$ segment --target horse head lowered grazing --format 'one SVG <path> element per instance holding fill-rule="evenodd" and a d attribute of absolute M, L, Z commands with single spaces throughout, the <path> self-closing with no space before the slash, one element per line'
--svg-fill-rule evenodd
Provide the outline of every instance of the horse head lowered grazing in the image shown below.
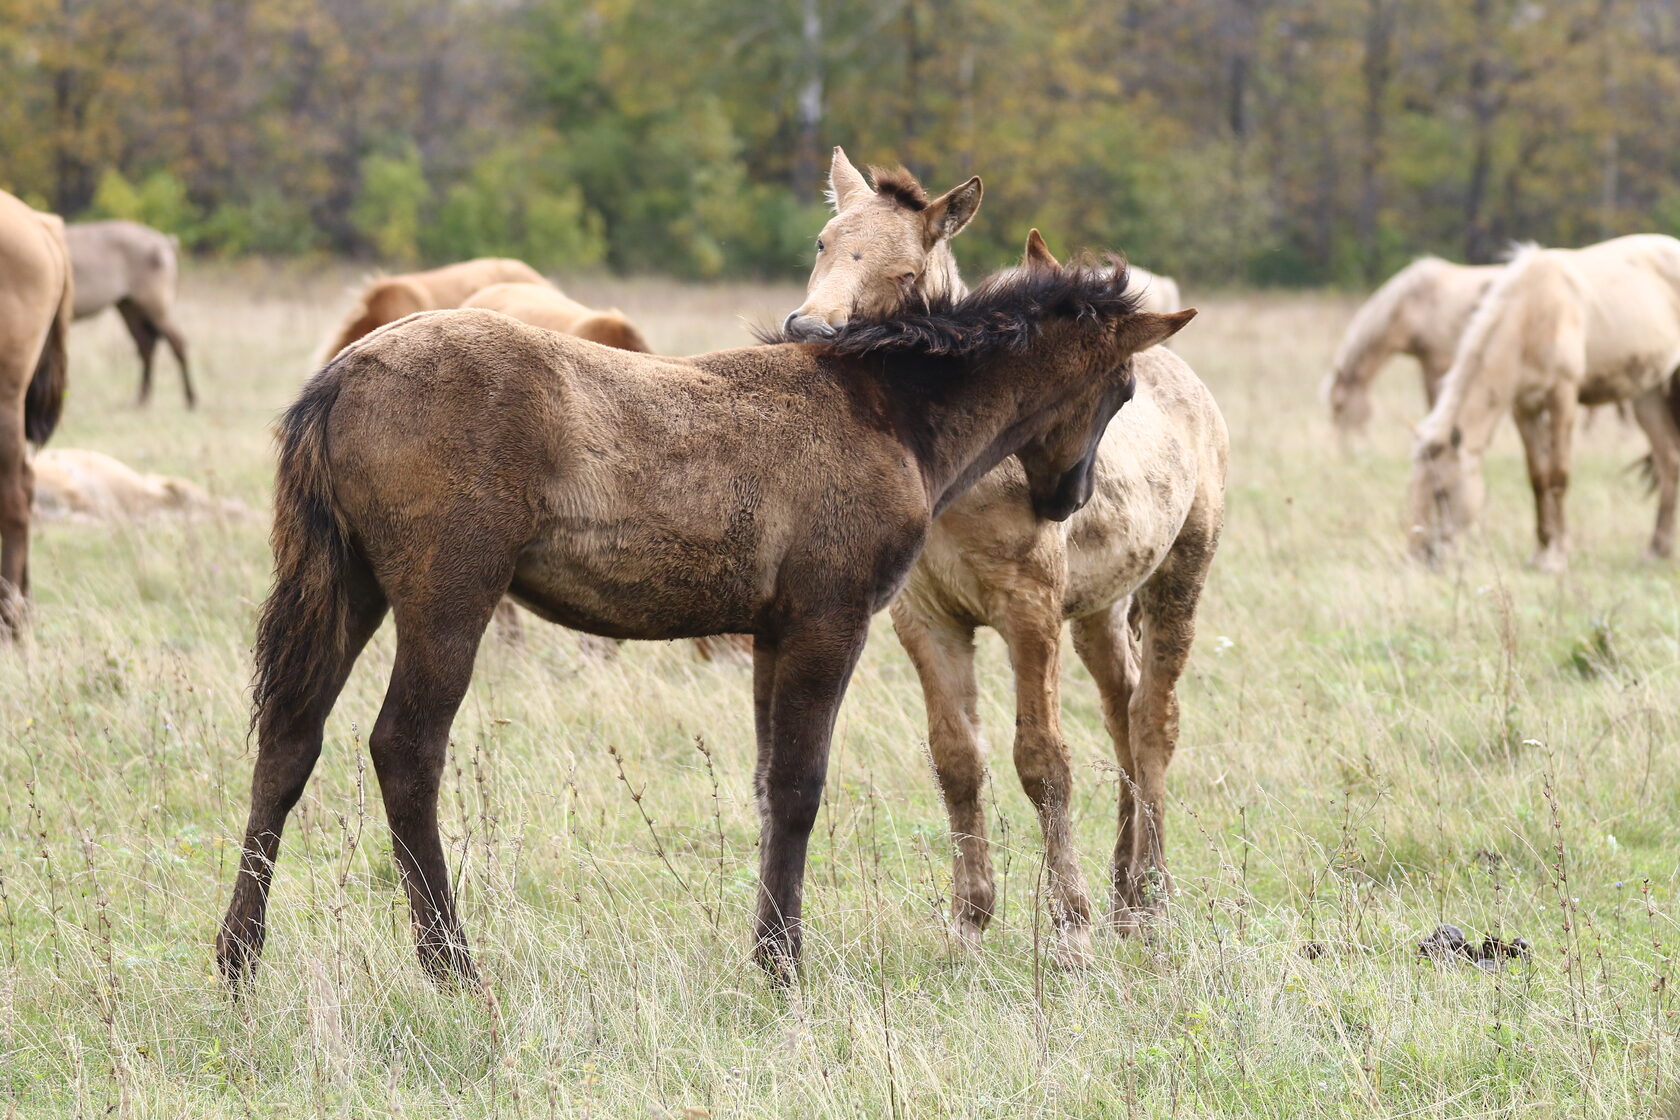
<path fill-rule="evenodd" d="M 677 359 L 605 349 L 483 310 L 422 313 L 349 347 L 313 377 L 281 421 L 273 535 L 276 581 L 258 617 L 253 717 L 259 747 L 240 868 L 216 948 L 221 973 L 236 984 L 255 966 L 264 938 L 267 898 L 282 828 L 319 755 L 324 722 L 361 650 L 389 610 L 398 624 L 390 688 L 369 739 L 423 965 L 435 978 L 475 976 L 454 903 L 435 812 L 450 725 L 466 691 L 481 634 L 504 593 L 550 620 L 607 637 L 662 639 L 752 633 L 762 841 L 755 955 L 778 976 L 798 960 L 806 847 L 820 804 L 834 719 L 874 614 L 898 593 L 935 516 L 1005 457 L 1022 455 L 1030 488 L 1057 514 L 1072 513 L 1090 441 L 1130 392 L 1132 353 L 1165 340 L 1191 316 L 1138 313 L 1123 270 L 1080 266 L 1004 273 L 965 298 L 931 301 L 898 318 L 854 322 L 824 345 L 778 344 Z"/>

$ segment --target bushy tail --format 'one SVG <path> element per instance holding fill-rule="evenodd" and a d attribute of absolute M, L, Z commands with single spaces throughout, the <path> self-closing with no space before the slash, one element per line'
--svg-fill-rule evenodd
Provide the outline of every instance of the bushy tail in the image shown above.
<path fill-rule="evenodd" d="M 67 339 L 73 308 L 73 292 L 68 257 L 64 260 L 64 275 L 59 308 L 38 359 L 37 366 L 26 392 L 25 405 L 25 433 L 28 441 L 38 446 L 47 442 L 60 421 L 67 382 L 68 366 Z"/>
<path fill-rule="evenodd" d="M 252 713 L 253 727 L 274 704 L 290 709 L 306 704 L 327 679 L 337 674 L 346 651 L 351 579 L 366 572 L 365 562 L 355 550 L 334 503 L 328 459 L 327 425 L 341 386 L 336 363 L 315 374 L 281 420 L 277 431 L 279 450 L 271 540 L 276 579 L 259 615 L 256 638 Z"/>

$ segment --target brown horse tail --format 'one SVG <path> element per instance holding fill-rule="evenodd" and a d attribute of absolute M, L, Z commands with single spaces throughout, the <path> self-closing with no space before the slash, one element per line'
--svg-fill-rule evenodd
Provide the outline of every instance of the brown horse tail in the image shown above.
<path fill-rule="evenodd" d="M 28 441 L 38 446 L 46 442 L 54 432 L 60 420 L 68 377 L 68 361 L 67 338 L 73 310 L 73 291 L 68 255 L 63 258 L 64 277 L 59 309 L 50 328 L 25 396 L 25 433 Z"/>
<path fill-rule="evenodd" d="M 368 576 L 366 562 L 354 548 L 334 500 L 328 459 L 327 426 L 341 387 L 337 362 L 316 373 L 281 419 L 276 433 L 279 449 L 271 539 L 275 573 L 274 584 L 260 611 L 256 634 L 252 711 L 252 727 L 275 705 L 282 711 L 308 706 L 324 675 L 333 673 L 346 651 L 351 579 Z"/>

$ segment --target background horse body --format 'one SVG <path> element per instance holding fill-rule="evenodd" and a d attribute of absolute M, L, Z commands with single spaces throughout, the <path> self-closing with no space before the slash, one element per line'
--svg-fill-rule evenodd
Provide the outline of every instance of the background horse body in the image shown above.
<path fill-rule="evenodd" d="M 345 347 L 380 327 L 421 311 L 456 308 L 478 291 L 497 283 L 516 282 L 547 285 L 546 279 L 532 267 L 519 260 L 506 258 L 478 258 L 426 271 L 375 278 L 364 287 L 349 314 L 323 350 L 320 361 L 328 361 Z"/>
<path fill-rule="evenodd" d="M 771 346 L 678 360 L 615 352 L 479 310 L 420 315 L 351 348 L 311 380 L 282 423 L 274 531 L 277 577 L 258 624 L 255 720 L 259 748 L 240 874 L 217 947 L 224 976 L 242 978 L 261 952 L 268 887 L 281 829 L 320 752 L 323 723 L 360 651 L 389 608 L 398 628 L 394 674 L 369 742 L 409 898 L 422 962 L 433 975 L 472 976 L 436 824 L 446 739 L 494 605 L 506 593 L 553 621 L 609 637 L 655 639 L 752 632 L 762 834 L 757 955 L 776 971 L 798 956 L 804 853 L 820 803 L 834 718 L 873 614 L 897 592 L 936 514 L 1006 455 L 1023 453 L 1033 505 L 1063 517 L 1074 511 L 1102 429 L 1130 392 L 1130 352 L 1166 338 L 1190 317 L 1135 314 L 1121 275 L 1079 269 L 1012 278 L 920 317 L 859 327 L 829 347 Z"/>
<path fill-rule="evenodd" d="M 73 310 L 73 282 L 63 223 L 57 216 L 37 212 L 10 194 L 0 191 L 0 640 L 17 636 L 23 625 L 23 599 L 29 588 L 28 543 L 33 483 L 26 445 L 43 443 L 56 427 L 61 410 L 67 371 L 66 337 Z"/>
<path fill-rule="evenodd" d="M 483 308 L 504 313 L 531 325 L 563 333 L 611 347 L 640 352 L 652 352 L 651 347 L 638 329 L 617 308 L 601 311 L 587 307 L 547 283 L 503 282 L 481 289 L 460 305 L 466 308 Z"/>
<path fill-rule="evenodd" d="M 1130 928 L 1163 903 L 1169 885 L 1163 848 L 1164 776 L 1178 737 L 1176 686 L 1189 654 L 1197 604 L 1222 528 L 1229 439 L 1219 408 L 1186 363 L 1159 346 L 1134 357 L 1135 395 L 1109 427 L 1097 453 L 1089 503 L 1060 526 L 1034 516 L 1019 461 L 1001 464 L 935 522 L 924 553 L 891 611 L 896 631 L 919 674 L 927 708 L 930 750 L 956 847 L 952 909 L 955 933 L 964 944 L 976 945 L 993 914 L 995 888 L 981 798 L 984 772 L 974 669 L 974 631 L 981 625 L 994 627 L 1008 644 L 1016 685 L 1015 765 L 1038 811 L 1051 875 L 1051 905 L 1061 960 L 1075 964 L 1089 955 L 1091 903 L 1069 829 L 1070 758 L 1059 727 L 1061 633 L 1064 619 L 1073 623 L 1075 648 L 1094 676 L 1121 771 L 1119 829 L 1112 869 L 1112 905 L 1120 928 Z M 919 248 L 913 240 L 882 246 L 876 239 L 913 224 L 871 212 L 912 207 L 917 193 L 904 189 L 872 192 L 837 148 L 831 173 L 839 211 L 823 232 L 827 250 L 872 261 L 897 261 Z M 1027 267 L 1057 267 L 1035 232 Z M 832 308 L 847 306 L 842 288 L 826 294 Z M 943 282 L 958 284 L 953 261 Z"/>
<path fill-rule="evenodd" d="M 1407 354 L 1419 362 L 1427 404 L 1433 408 L 1459 342 L 1476 307 L 1505 265 L 1468 266 L 1429 256 L 1418 259 L 1391 277 L 1362 305 L 1349 324 L 1338 348 L 1325 386 L 1335 425 L 1345 431 L 1361 430 L 1371 417 L 1370 385 L 1387 361 L 1396 354 Z"/>
<path fill-rule="evenodd" d="M 1178 284 L 1173 278 L 1146 270 L 1128 262 L 1129 284 L 1136 289 L 1140 297 L 1140 309 L 1158 313 L 1169 313 L 1184 306 Z"/>
<path fill-rule="evenodd" d="M 1420 426 L 1413 453 L 1411 548 L 1419 558 L 1432 562 L 1479 516 L 1482 497 L 1481 462 L 1503 416 L 1513 414 L 1522 438 L 1537 512 L 1537 566 L 1554 571 L 1566 564 L 1567 536 L 1563 506 L 1577 406 L 1627 401 L 1651 445 L 1650 465 L 1658 494 L 1657 520 L 1648 552 L 1656 558 L 1672 553 L 1677 484 L 1680 480 L 1680 428 L 1669 382 L 1680 361 L 1680 241 L 1662 235 L 1633 235 L 1574 250 L 1528 248 L 1514 258 L 1484 298 L 1460 344 L 1437 403 Z"/>
<path fill-rule="evenodd" d="M 177 267 L 176 238 L 136 222 L 112 220 L 67 225 L 66 235 L 74 276 L 76 319 L 87 318 L 115 305 L 134 341 L 142 362 L 139 404 L 147 403 L 151 393 L 154 357 L 159 339 L 166 340 L 178 365 L 186 404 L 191 408 L 197 403 L 188 368 L 185 338 L 172 316 L 176 299 Z"/>

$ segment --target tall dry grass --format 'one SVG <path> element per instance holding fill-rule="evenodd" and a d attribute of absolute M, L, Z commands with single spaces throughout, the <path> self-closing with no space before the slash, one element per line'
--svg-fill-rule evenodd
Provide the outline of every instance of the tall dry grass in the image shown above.
<path fill-rule="evenodd" d="M 488 644 L 455 730 L 444 794 L 445 832 L 487 991 L 444 994 L 420 977 L 364 745 L 391 660 L 388 632 L 359 667 L 329 726 L 326 753 L 285 839 L 264 966 L 249 999 L 232 1002 L 213 979 L 208 948 L 230 884 L 250 768 L 244 693 L 253 610 L 267 583 L 262 524 L 46 525 L 35 537 L 35 638 L 0 662 L 0 1110 L 17 1116 L 1166 1117 L 1603 1117 L 1651 1114 L 1679 1071 L 1668 985 L 1676 942 L 1678 600 L 1673 569 L 1639 564 L 1652 504 L 1621 468 L 1643 451 L 1638 435 L 1605 417 L 1587 433 L 1573 488 L 1575 567 L 1561 580 L 1527 570 L 1532 512 L 1511 442 L 1493 455 L 1486 530 L 1447 573 L 1417 571 L 1401 555 L 1407 431 L 1422 395 L 1410 370 L 1387 374 L 1372 439 L 1342 455 L 1315 392 L 1349 304 L 1318 296 L 1209 298 L 1179 345 L 1226 409 L 1234 440 L 1229 529 L 1206 598 L 1184 698 L 1183 748 L 1170 774 L 1169 844 L 1180 889 L 1170 920 L 1147 940 L 1100 939 L 1097 966 L 1074 975 L 1047 968 L 1037 825 L 1010 769 L 1008 666 L 995 638 L 981 648 L 1002 914 L 979 958 L 957 956 L 943 934 L 950 850 L 925 755 L 920 694 L 887 626 L 878 624 L 845 706 L 811 863 L 805 984 L 784 996 L 746 960 L 756 860 L 749 680 L 740 668 L 697 662 L 685 645 L 629 645 L 613 664 L 588 660 L 564 631 L 535 627 L 523 649 Z M 206 404 L 185 414 L 166 374 L 150 411 L 132 409 L 133 355 L 114 320 L 77 327 L 64 446 L 89 446 L 265 506 L 271 477 L 267 424 L 295 391 L 351 276 L 249 270 L 194 274 L 183 301 Z M 590 301 L 622 306 L 668 351 L 744 343 L 739 314 L 770 319 L 794 302 L 789 290 L 574 283 Z M 1070 658 L 1065 703 L 1077 778 L 1074 821 L 1092 882 L 1101 884 L 1114 832 L 1115 774 L 1089 678 Z M 1533 964 L 1495 973 L 1420 959 L 1415 944 L 1441 921 L 1534 944 Z"/>

